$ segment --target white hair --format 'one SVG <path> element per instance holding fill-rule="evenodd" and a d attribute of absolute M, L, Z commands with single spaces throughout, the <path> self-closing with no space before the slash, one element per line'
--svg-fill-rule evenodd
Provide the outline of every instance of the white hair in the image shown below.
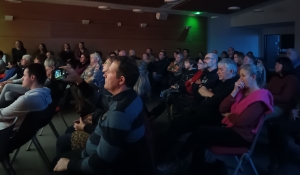
<path fill-rule="evenodd" d="M 97 60 L 97 61 L 101 66 L 102 64 L 102 60 L 99 54 L 95 52 L 96 53 L 94 53 L 90 55 L 91 57 L 94 56 Z"/>
<path fill-rule="evenodd" d="M 236 75 L 237 73 L 237 66 L 235 62 L 230 58 L 223 58 L 223 59 L 219 61 L 218 66 L 221 65 L 225 65 L 228 70 L 232 70 L 233 71 L 233 75 Z"/>
<path fill-rule="evenodd" d="M 24 54 L 22 58 L 27 60 L 28 61 L 32 62 L 33 60 L 31 59 L 33 59 L 31 55 L 27 54 L 25 56 Z"/>

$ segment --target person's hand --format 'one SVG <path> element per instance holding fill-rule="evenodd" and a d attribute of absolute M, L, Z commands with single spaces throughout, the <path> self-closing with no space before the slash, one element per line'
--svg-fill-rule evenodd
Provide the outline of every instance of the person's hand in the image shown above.
<path fill-rule="evenodd" d="M 79 119 L 79 123 L 74 123 L 74 126 L 75 130 L 79 131 L 83 131 L 84 129 L 85 124 L 82 120 L 81 116 Z"/>
<path fill-rule="evenodd" d="M 239 91 L 245 87 L 245 84 L 240 78 L 235 84 L 233 92 L 230 94 L 234 97 L 235 97 Z"/>
<path fill-rule="evenodd" d="M 66 158 L 61 158 L 57 163 L 54 169 L 52 170 L 55 171 L 66 171 L 67 169 L 68 164 L 70 160 Z"/>
<path fill-rule="evenodd" d="M 202 81 L 198 80 L 194 83 L 199 84 L 201 84 L 201 82 Z"/>
<path fill-rule="evenodd" d="M 176 88 L 173 84 L 171 87 L 172 89 L 176 89 Z"/>
<path fill-rule="evenodd" d="M 64 71 L 66 71 L 68 75 L 67 78 L 64 79 L 64 81 L 71 82 L 79 84 L 84 80 L 75 72 L 76 71 L 72 68 L 67 66 L 63 66 L 59 68 L 66 70 Z"/>
<path fill-rule="evenodd" d="M 231 113 L 226 113 L 221 115 L 224 117 L 228 117 Z"/>

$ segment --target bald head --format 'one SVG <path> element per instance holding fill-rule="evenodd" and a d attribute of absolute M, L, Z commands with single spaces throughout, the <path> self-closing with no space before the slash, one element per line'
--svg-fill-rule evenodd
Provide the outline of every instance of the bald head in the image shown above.
<path fill-rule="evenodd" d="M 287 55 L 286 56 L 293 62 L 299 59 L 299 56 L 296 50 L 291 48 L 287 50 Z"/>
<path fill-rule="evenodd" d="M 213 70 L 217 67 L 218 57 L 216 54 L 212 53 L 208 53 L 205 57 L 204 60 L 204 64 L 206 68 L 208 68 L 209 71 Z"/>
<path fill-rule="evenodd" d="M 126 56 L 126 51 L 124 50 L 122 50 L 119 52 L 119 56 Z"/>

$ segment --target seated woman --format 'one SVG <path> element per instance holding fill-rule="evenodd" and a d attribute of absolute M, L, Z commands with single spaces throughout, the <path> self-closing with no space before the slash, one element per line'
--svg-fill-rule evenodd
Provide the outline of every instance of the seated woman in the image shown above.
<path fill-rule="evenodd" d="M 197 71 L 198 70 L 194 68 L 194 66 L 196 63 L 195 61 L 191 59 L 188 59 L 184 61 L 184 65 L 186 70 L 181 77 L 181 79 L 173 84 L 169 89 L 165 90 L 162 92 L 163 100 L 161 100 L 159 104 L 151 110 L 149 114 L 151 118 L 151 120 L 154 120 L 155 119 L 162 114 L 167 107 L 167 106 L 170 107 L 177 98 L 182 94 L 183 94 L 187 93 L 185 83 L 191 79 L 195 74 Z M 170 112 L 171 111 L 168 111 L 168 115 Z"/>
<path fill-rule="evenodd" d="M 80 118 L 74 122 L 74 126 L 70 126 L 66 131 L 64 135 L 60 136 L 57 140 L 56 145 L 56 151 L 58 156 L 62 154 L 71 150 L 72 150 L 72 136 L 74 140 L 76 136 L 80 135 L 83 136 L 79 138 L 76 143 L 84 148 L 86 141 L 87 135 L 91 134 L 95 129 L 97 125 L 99 117 L 101 116 L 107 111 L 109 102 L 108 100 L 108 96 L 112 96 L 111 95 L 108 91 L 103 88 L 101 88 L 99 93 L 101 93 L 103 97 L 102 99 L 103 103 L 101 104 L 107 104 L 106 106 L 102 106 L 102 109 L 94 112 L 93 111 L 92 118 L 93 119 L 91 123 L 86 123 L 81 120 L 80 121 L 81 117 L 86 117 L 84 116 L 88 114 L 85 112 L 82 113 Z M 103 67 L 102 72 L 104 73 L 108 71 L 109 67 L 112 63 L 114 61 L 114 57 L 112 57 L 108 56 L 106 60 L 103 64 L 102 67 Z M 82 132 L 74 133 L 75 130 L 79 131 L 83 131 Z M 75 148 L 74 145 L 73 148 Z M 78 148 L 80 147 L 75 147 Z"/>
<path fill-rule="evenodd" d="M 295 107 L 297 100 L 299 94 L 300 84 L 297 78 L 294 74 L 294 68 L 292 63 L 290 59 L 285 57 L 281 57 L 276 60 L 275 71 L 277 75 L 271 78 L 271 79 L 268 85 L 268 89 L 272 94 L 274 98 L 274 112 L 266 116 L 267 119 L 272 119 L 283 116 L 287 116 L 288 113 Z"/>
<path fill-rule="evenodd" d="M 8 60 L 8 64 L 9 70 L 5 71 L 4 77 L 1 79 L 0 78 L 0 82 L 3 82 L 8 80 L 16 74 L 19 68 L 17 65 L 17 61 L 13 60 L 9 61 Z"/>
<path fill-rule="evenodd" d="M 205 68 L 203 60 L 205 59 L 203 58 L 204 59 L 199 59 L 197 64 L 198 72 L 194 74 L 194 76 L 192 78 L 185 82 L 185 87 L 188 94 L 192 95 L 193 93 L 192 88 L 192 84 L 195 83 L 200 84 L 200 80 L 199 80 L 201 76 L 203 73 L 204 68 Z"/>
<path fill-rule="evenodd" d="M 133 89 L 137 92 L 137 94 L 141 97 L 143 101 L 150 96 L 151 88 L 148 76 L 147 65 L 148 65 L 147 62 L 143 61 L 137 61 L 138 66 L 140 75 Z"/>
<path fill-rule="evenodd" d="M 175 61 L 170 64 L 167 69 L 171 74 L 171 76 L 169 78 L 168 82 L 168 86 L 172 85 L 177 81 L 179 81 L 182 76 L 183 68 L 184 68 L 184 64 L 183 55 L 180 53 L 176 55 Z"/>
<path fill-rule="evenodd" d="M 185 159 L 190 153 L 193 153 L 191 168 L 193 172 L 197 173 L 205 168 L 205 150 L 212 146 L 237 147 L 246 147 L 250 146 L 256 133 L 257 128 L 265 114 L 272 112 L 273 98 L 271 93 L 267 90 L 260 88 L 263 86 L 260 74 L 255 65 L 251 64 L 246 64 L 241 66 L 240 75 L 240 79 L 235 84 L 234 89 L 230 95 L 224 99 L 220 106 L 220 111 L 224 117 L 222 121 L 223 127 L 220 120 L 220 126 L 202 126 L 196 129 L 189 137 L 181 149 L 176 155 L 175 159 L 170 163 L 159 166 L 157 170 L 164 172 L 168 171 L 179 166 L 181 161 Z"/>
<path fill-rule="evenodd" d="M 299 109 L 296 109 L 292 111 L 293 118 L 298 119 L 296 120 L 289 120 L 286 118 L 278 118 L 274 121 L 268 126 L 268 132 L 270 156 L 270 164 L 268 167 L 270 174 L 275 174 L 275 172 L 278 172 L 285 175 L 288 175 L 287 166 L 289 155 L 289 136 L 292 136 L 299 140 L 300 128 L 299 113 Z"/>
<path fill-rule="evenodd" d="M 101 84 L 103 77 L 102 69 L 101 64 L 102 66 L 102 61 L 100 55 L 96 53 L 94 53 L 90 55 L 90 65 L 85 69 L 81 75 L 81 76 L 84 80 L 87 83 L 95 89 L 97 90 L 101 89 Z M 78 112 L 82 111 L 85 106 L 86 108 L 85 101 L 80 92 L 77 90 L 78 95 L 79 99 L 78 108 Z"/>
<path fill-rule="evenodd" d="M 244 55 L 244 53 L 240 52 L 236 53 L 234 55 L 234 62 L 237 64 L 238 68 L 238 75 L 239 73 L 240 67 L 243 63 Z"/>

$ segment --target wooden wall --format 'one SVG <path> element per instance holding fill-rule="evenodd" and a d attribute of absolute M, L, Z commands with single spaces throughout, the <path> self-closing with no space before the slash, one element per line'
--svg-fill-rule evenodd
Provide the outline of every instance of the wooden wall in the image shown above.
<path fill-rule="evenodd" d="M 88 49 L 92 52 L 99 50 L 105 55 L 117 49 L 124 49 L 128 52 L 129 49 L 135 49 L 138 56 L 141 56 L 149 46 L 153 49 L 156 55 L 161 48 L 167 50 L 167 54 L 171 56 L 173 52 L 177 47 L 184 48 L 189 48 L 192 56 L 197 56 L 198 51 L 206 51 L 207 43 L 207 18 L 203 17 L 195 17 L 176 15 L 169 15 L 167 21 L 160 21 L 155 18 L 155 13 L 146 13 L 138 14 L 131 11 L 119 10 L 102 11 L 96 8 L 42 3 L 30 2 L 23 2 L 19 4 L 11 3 L 2 0 L 0 3 L 0 49 L 9 55 L 11 54 L 11 49 L 14 45 L 15 40 L 22 40 L 29 54 L 33 54 L 37 50 L 39 43 L 45 43 L 48 50 L 54 51 L 58 55 L 64 43 L 70 43 L 73 50 L 78 42 L 83 41 Z M 4 20 L 4 15 L 10 15 L 14 16 L 14 20 L 10 22 Z M 80 24 L 83 19 L 90 20 L 90 24 L 86 25 Z M 149 25 L 145 28 L 141 28 L 139 23 L 146 23 Z M 186 25 L 192 26 L 191 30 L 185 30 Z M 118 27 L 116 22 L 121 22 L 122 26 Z"/>

